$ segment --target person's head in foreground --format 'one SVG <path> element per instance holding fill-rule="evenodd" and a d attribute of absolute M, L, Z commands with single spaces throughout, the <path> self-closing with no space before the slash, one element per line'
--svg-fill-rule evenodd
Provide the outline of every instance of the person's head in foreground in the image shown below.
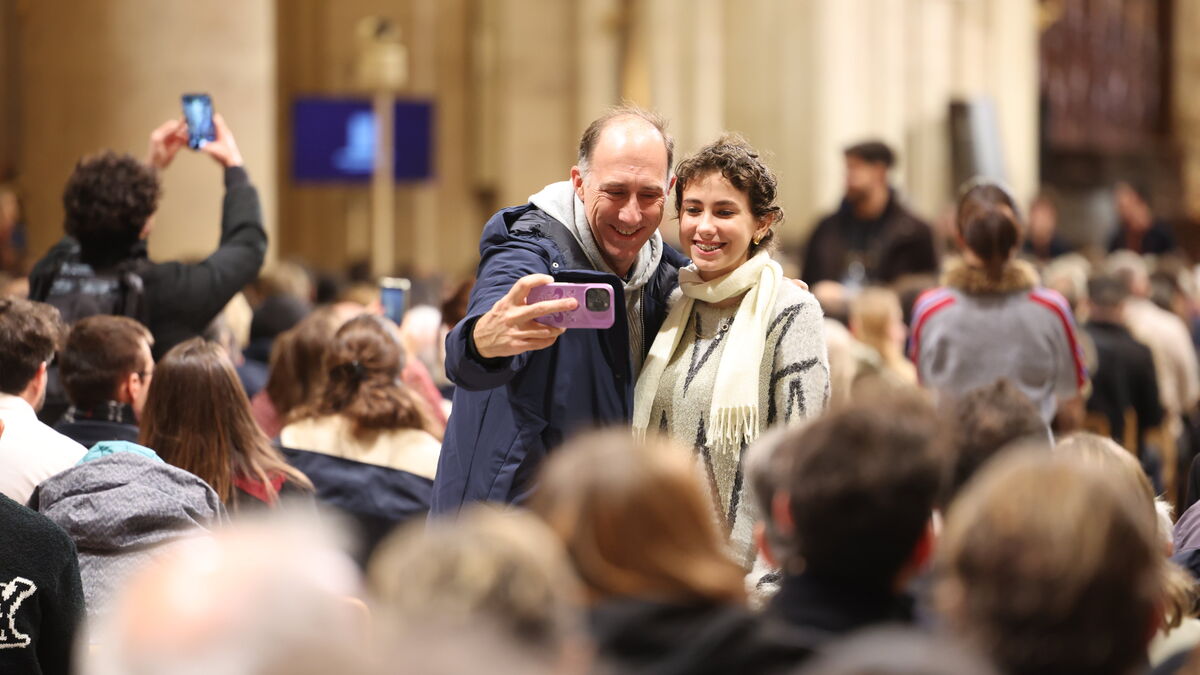
<path fill-rule="evenodd" d="M 943 472 L 937 438 L 937 418 L 926 398 L 917 392 L 887 386 L 875 392 L 865 391 L 858 402 L 833 411 L 781 439 L 768 463 L 757 466 L 751 479 L 760 490 L 774 491 L 758 498 L 768 513 L 760 530 L 760 550 L 784 572 L 782 587 L 772 607 L 790 621 L 842 633 L 874 622 L 908 619 L 890 599 L 901 594 L 909 579 L 924 568 L 934 543 L 931 519 Z M 817 592 L 822 597 L 876 598 L 875 610 L 855 613 L 836 600 L 819 617 L 810 611 Z M 772 479 L 762 478 L 763 470 L 776 474 Z"/>
<path fill-rule="evenodd" d="M 1146 667 L 1146 647 L 1161 623 L 1162 578 L 1165 559 L 1144 499 L 1126 489 L 1127 484 L 1074 457 L 1024 450 L 997 459 L 974 478 L 950 509 L 937 556 L 940 575 L 935 592 L 936 603 L 948 626 L 1010 675 L 1125 675 Z"/>
<path fill-rule="evenodd" d="M 692 259 L 702 280 L 708 281 L 725 275 L 771 244 L 774 237 L 773 227 L 782 220 L 783 211 L 776 203 L 777 177 L 761 160 L 757 151 L 738 135 L 726 135 L 681 162 L 676 172 L 675 199 L 679 220 L 679 237 L 684 254 Z"/>
<path fill-rule="evenodd" d="M 292 519 L 244 520 L 212 537 L 197 538 L 180 544 L 174 555 L 144 569 L 125 586 L 111 618 L 91 627 L 90 645 L 80 644 L 83 675 L 315 675 L 322 673 L 365 674 L 365 647 L 368 642 L 368 618 L 361 602 L 353 599 L 359 589 L 356 570 L 324 525 L 292 514 Z"/>
<path fill-rule="evenodd" d="M 701 484 L 693 455 L 663 439 L 636 440 L 626 431 L 610 431 L 581 435 L 553 454 L 545 466 L 532 507 L 561 539 L 592 603 L 615 598 L 654 598 L 665 602 L 738 603 L 744 601 L 743 570 L 726 555 L 723 537 L 717 530 L 712 503 Z"/>
<path fill-rule="evenodd" d="M 388 539 L 370 561 L 370 587 L 382 610 L 378 625 L 395 636 L 421 636 L 439 643 L 439 636 L 469 634 L 477 644 L 468 641 L 461 664 L 496 673 L 497 661 L 522 664 L 532 672 L 583 672 L 588 661 L 581 612 L 582 593 L 559 541 L 539 519 L 525 512 L 505 511 L 489 506 L 474 506 L 463 511 L 457 519 L 438 520 L 407 526 Z M 488 643 L 500 651 L 492 653 L 478 651 Z M 416 647 L 418 640 L 405 638 L 401 643 Z"/>
<path fill-rule="evenodd" d="M 1055 454 L 1074 459 L 1103 473 L 1121 486 L 1121 492 L 1137 501 L 1139 515 L 1151 523 L 1157 534 L 1161 552 L 1165 557 L 1173 553 L 1173 527 L 1170 517 L 1170 506 L 1164 501 L 1157 499 L 1152 485 L 1136 456 L 1109 438 L 1081 431 L 1063 439 L 1054 447 Z M 1180 626 L 1183 620 L 1195 614 L 1200 593 L 1195 578 L 1174 562 L 1168 561 L 1163 570 L 1163 628 L 1168 632 Z"/>

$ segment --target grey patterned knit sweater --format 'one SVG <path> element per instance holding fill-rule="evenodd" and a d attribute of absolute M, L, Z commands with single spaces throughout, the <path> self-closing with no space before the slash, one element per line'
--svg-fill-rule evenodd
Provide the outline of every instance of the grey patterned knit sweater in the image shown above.
<path fill-rule="evenodd" d="M 747 566 L 753 561 L 753 526 L 758 517 L 746 495 L 741 453 L 735 457 L 711 452 L 704 442 L 718 366 L 726 348 L 737 349 L 737 345 L 728 346 L 726 338 L 738 305 L 722 308 L 696 301 L 684 333 L 663 374 L 652 407 L 650 426 L 696 449 L 722 525 L 729 536 L 735 558 Z M 814 296 L 785 280 L 779 287 L 760 368 L 757 374 L 760 394 L 759 407 L 760 433 L 767 427 L 798 422 L 822 412 L 829 398 L 829 366 L 822 325 L 823 314 Z"/>

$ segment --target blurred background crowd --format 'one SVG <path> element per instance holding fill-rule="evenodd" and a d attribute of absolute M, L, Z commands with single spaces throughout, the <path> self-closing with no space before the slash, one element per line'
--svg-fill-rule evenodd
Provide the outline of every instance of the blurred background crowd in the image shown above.
<path fill-rule="evenodd" d="M 0 658 L 37 644 L 22 673 L 592 672 L 1083 673 L 1200 672 L 1200 385 L 1200 41 L 1200 2 L 1173 0 L 248 0 L 240 3 L 0 1 L 0 316 L 0 387 L 8 399 L 46 400 L 37 417 L 73 442 L 47 441 L 20 403 L 0 402 L 0 448 L 47 448 L 0 474 L 0 558 L 0 618 L 39 602 L 38 635 L 0 624 Z M 454 520 L 424 522 L 455 386 L 446 375 L 446 336 L 466 315 L 487 216 L 568 175 L 581 128 L 621 100 L 663 112 L 684 158 L 726 130 L 737 130 L 764 152 L 789 214 L 773 257 L 820 302 L 830 378 L 830 409 L 808 426 L 762 437 L 742 460 L 760 518 L 753 571 L 731 561 L 689 456 L 673 446 L 616 432 L 576 437 L 548 462 L 530 509 L 469 508 Z M 1026 396 L 1021 362 L 1003 379 L 936 406 L 922 389 L 921 319 L 965 250 L 958 198 L 981 179 L 1003 185 L 1021 232 L 1013 244 L 1041 287 L 1060 293 L 1079 386 L 1046 412 Z M 115 196 L 110 211 L 142 214 L 156 286 L 152 321 L 47 316 L 34 302 L 57 294 L 45 270 L 105 238 L 78 223 L 103 221 L 98 195 Z M 180 94 L 207 91 L 220 115 L 214 143 L 192 154 L 177 119 Z M 379 285 L 382 277 L 408 278 L 407 311 L 389 321 Z M 663 238 L 678 243 L 674 208 L 668 208 Z"/>

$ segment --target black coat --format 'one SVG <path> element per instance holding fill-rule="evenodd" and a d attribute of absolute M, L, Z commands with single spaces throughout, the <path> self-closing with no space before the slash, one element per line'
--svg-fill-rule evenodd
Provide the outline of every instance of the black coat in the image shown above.
<path fill-rule="evenodd" d="M 707 603 L 690 605 L 664 603 L 634 599 L 616 599 L 603 602 L 590 610 L 589 623 L 601 666 L 626 675 L 696 675 L 789 673 L 810 656 L 814 642 L 805 632 L 793 630 L 736 606 Z"/>
<path fill-rule="evenodd" d="M 826 280 L 843 281 L 853 258 L 861 258 L 867 283 L 890 283 L 907 274 L 937 274 L 938 263 L 933 234 L 930 226 L 905 208 L 893 192 L 882 214 L 873 221 L 862 221 L 855 216 L 851 204 L 844 200 L 837 211 L 820 221 L 809 240 L 805 253 L 802 277 L 809 285 Z"/>
<path fill-rule="evenodd" d="M 76 631 L 84 614 L 84 597 L 75 545 L 66 532 L 46 517 L 0 494 L 0 532 L 4 537 L 3 552 L 0 556 L 0 657 L 0 673 L 28 675 L 70 675 Z"/>
<path fill-rule="evenodd" d="M 1155 219 L 1148 230 L 1144 233 L 1141 240 L 1136 248 L 1130 246 L 1126 234 L 1126 229 L 1123 224 L 1119 226 L 1109 242 L 1109 253 L 1124 249 L 1128 249 L 1144 255 L 1149 254 L 1157 255 L 1175 251 L 1178 247 L 1172 227 L 1166 222 L 1160 219 Z"/>
<path fill-rule="evenodd" d="M 795 628 L 807 630 L 820 637 L 820 644 L 867 627 L 890 623 L 913 624 L 913 602 L 911 597 L 858 585 L 818 578 L 810 574 L 785 576 L 778 593 L 772 598 L 766 613 Z"/>
<path fill-rule="evenodd" d="M 219 249 L 199 263 L 168 262 L 156 263 L 149 261 L 145 242 L 139 242 L 130 252 L 130 258 L 142 260 L 137 269 L 143 279 L 149 315 L 147 325 L 154 337 L 153 353 L 156 361 L 172 347 L 192 337 L 199 336 L 235 294 L 257 277 L 267 251 L 267 236 L 263 227 L 259 196 L 243 167 L 232 167 L 225 170 L 225 188 Z M 30 299 L 45 301 L 61 264 L 76 252 L 79 245 L 72 237 L 65 237 L 34 265 L 30 278 Z"/>
<path fill-rule="evenodd" d="M 1109 420 L 1111 437 L 1119 443 L 1123 442 L 1125 431 L 1125 411 L 1134 410 L 1137 419 L 1139 451 L 1144 431 L 1159 425 L 1163 416 L 1153 358 L 1149 348 L 1136 340 L 1123 325 L 1093 321 L 1083 326 L 1095 344 L 1098 359 L 1096 371 L 1092 375 L 1092 392 L 1087 402 L 1087 409 L 1104 415 Z"/>

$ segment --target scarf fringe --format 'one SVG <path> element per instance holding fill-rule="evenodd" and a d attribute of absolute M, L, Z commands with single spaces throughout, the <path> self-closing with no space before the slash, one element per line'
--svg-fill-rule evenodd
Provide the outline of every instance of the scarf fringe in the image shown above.
<path fill-rule="evenodd" d="M 759 411 L 757 405 L 744 405 L 730 408 L 723 408 L 714 412 L 707 434 L 706 442 L 710 448 L 727 456 L 735 456 L 741 449 L 754 441 L 759 432 Z"/>
<path fill-rule="evenodd" d="M 717 370 L 709 417 L 708 446 L 720 452 L 740 452 L 741 447 L 756 437 L 759 429 L 759 373 L 770 320 L 783 271 L 763 250 L 742 265 L 727 276 L 708 282 L 701 280 L 694 266 L 680 270 L 680 287 L 684 295 L 670 312 L 654 341 L 636 386 L 633 425 L 634 429 L 644 434 L 650 423 L 651 408 L 660 386 L 673 386 L 673 383 L 659 383 L 664 371 L 683 335 L 695 302 L 718 302 L 745 293 L 730 328 Z"/>

